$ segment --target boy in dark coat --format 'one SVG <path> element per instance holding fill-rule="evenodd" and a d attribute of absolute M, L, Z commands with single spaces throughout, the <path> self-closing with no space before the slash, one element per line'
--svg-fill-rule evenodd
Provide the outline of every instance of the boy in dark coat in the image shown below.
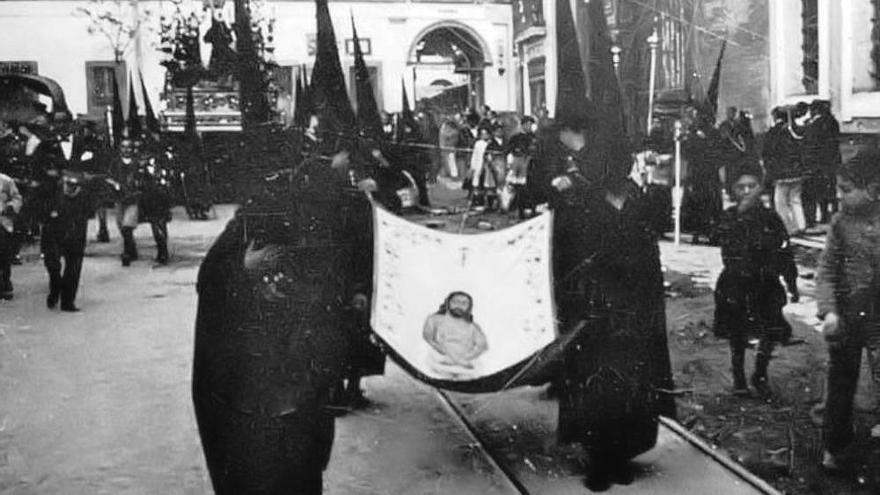
<path fill-rule="evenodd" d="M 776 342 L 787 341 L 791 334 L 791 327 L 783 317 L 782 308 L 787 303 L 785 292 L 779 280 L 782 275 L 794 301 L 800 296 L 796 284 L 797 270 L 791 253 L 788 236 L 779 215 L 761 204 L 762 171 L 756 166 L 745 165 L 732 171 L 732 187 L 738 204 L 724 211 L 718 229 L 718 235 L 724 267 L 715 289 L 715 332 L 717 336 L 729 339 L 735 394 L 749 394 L 744 369 L 744 355 L 749 339 L 756 336 L 759 340 L 755 369 L 750 382 L 763 396 L 769 393 L 767 369 Z"/>
<path fill-rule="evenodd" d="M 837 180 L 841 211 L 833 218 L 819 266 L 818 289 L 818 304 L 819 316 L 823 321 L 823 332 L 828 343 L 829 360 L 824 427 L 825 450 L 822 465 L 829 470 L 841 469 L 840 453 L 853 441 L 853 402 L 858 383 L 863 347 L 867 351 L 876 390 L 880 383 L 880 254 L 880 153 L 875 151 L 861 152 L 838 171 Z M 872 436 L 880 437 L 880 424 L 872 429 Z"/>

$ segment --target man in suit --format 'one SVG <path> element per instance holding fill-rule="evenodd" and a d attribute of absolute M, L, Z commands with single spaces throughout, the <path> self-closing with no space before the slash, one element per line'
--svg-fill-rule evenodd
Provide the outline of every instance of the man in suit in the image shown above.
<path fill-rule="evenodd" d="M 53 309 L 60 300 L 62 312 L 79 312 L 75 303 L 86 243 L 88 221 L 100 201 L 99 192 L 104 183 L 98 178 L 90 178 L 82 172 L 64 171 L 60 180 L 61 184 L 60 191 L 49 203 L 46 217 L 42 219 L 43 226 L 40 244 L 45 266 L 49 276 L 49 294 L 47 298 L 47 307 Z"/>

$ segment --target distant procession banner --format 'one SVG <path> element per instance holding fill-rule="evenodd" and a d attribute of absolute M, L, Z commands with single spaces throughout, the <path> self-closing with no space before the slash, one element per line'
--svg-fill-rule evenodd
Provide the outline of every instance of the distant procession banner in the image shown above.
<path fill-rule="evenodd" d="M 439 386 L 482 381 L 483 385 L 472 389 L 496 389 L 511 385 L 557 337 L 551 275 L 551 251 L 552 213 L 547 213 L 501 231 L 470 235 L 453 234 L 435 230 L 413 223 L 374 206 L 375 249 L 372 330 L 390 347 L 391 353 L 411 374 Z"/>

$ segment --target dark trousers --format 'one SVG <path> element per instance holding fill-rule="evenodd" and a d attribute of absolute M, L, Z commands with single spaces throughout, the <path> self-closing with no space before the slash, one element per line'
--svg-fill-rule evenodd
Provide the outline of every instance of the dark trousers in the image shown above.
<path fill-rule="evenodd" d="M 154 220 L 150 222 L 152 234 L 157 247 L 157 261 L 167 261 L 169 256 L 167 244 L 168 244 L 168 237 L 167 222 L 159 220 Z"/>
<path fill-rule="evenodd" d="M 836 455 L 853 440 L 853 427 L 854 399 L 858 384 L 863 347 L 867 350 L 875 387 L 880 386 L 880 323 L 874 323 L 872 333 L 861 328 L 848 330 L 853 333 L 838 347 L 829 347 L 829 363 L 827 376 L 826 401 L 823 436 L 826 450 Z"/>
<path fill-rule="evenodd" d="M 156 245 L 157 253 L 156 260 L 162 262 L 167 261 L 169 257 L 168 246 L 168 237 L 167 222 L 163 220 L 155 219 L 150 221 L 151 231 Z M 123 262 L 137 260 L 138 258 L 138 252 L 136 242 L 134 236 L 134 228 L 130 227 L 121 227 L 120 230 L 123 241 Z"/>
<path fill-rule="evenodd" d="M 15 243 L 14 234 L 8 232 L 0 225 L 0 298 L 9 297 L 13 294 L 13 287 L 11 281 L 11 265 L 12 259 L 15 254 Z"/>
<path fill-rule="evenodd" d="M 109 242 L 109 231 L 107 225 L 107 207 L 103 206 L 97 209 L 96 215 L 98 226 L 98 232 L 97 237 L 100 242 Z"/>
<path fill-rule="evenodd" d="M 822 176 L 820 180 L 822 181 L 819 187 L 820 192 L 819 197 L 820 223 L 826 223 L 830 222 L 831 214 L 838 212 L 838 203 L 836 197 L 836 174 L 832 172 Z"/>
<path fill-rule="evenodd" d="M 804 180 L 801 199 L 807 228 L 815 227 L 816 221 L 816 212 L 819 201 L 821 198 L 820 186 L 822 179 L 818 177 L 812 176 Z"/>
<path fill-rule="evenodd" d="M 74 305 L 79 283 L 83 261 L 83 253 L 78 250 L 72 250 L 66 249 L 58 243 L 44 242 L 42 248 L 44 263 L 49 276 L 50 297 L 54 299 L 60 296 L 62 307 L 70 307 Z"/>
<path fill-rule="evenodd" d="M 741 332 L 730 336 L 729 341 L 731 352 L 731 361 L 735 388 L 745 387 L 745 374 L 744 365 L 745 351 L 748 346 L 748 336 Z M 766 377 L 767 370 L 776 342 L 771 338 L 765 336 L 759 338 L 755 362 L 755 375 L 761 377 Z"/>

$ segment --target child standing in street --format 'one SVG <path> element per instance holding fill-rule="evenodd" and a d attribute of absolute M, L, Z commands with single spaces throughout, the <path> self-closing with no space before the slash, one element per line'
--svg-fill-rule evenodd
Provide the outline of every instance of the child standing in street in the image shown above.
<path fill-rule="evenodd" d="M 823 333 L 828 344 L 829 360 L 824 427 L 824 451 L 822 467 L 833 471 L 841 469 L 840 454 L 853 439 L 853 404 L 859 377 L 862 349 L 866 348 L 876 389 L 880 384 L 880 200 L 880 151 L 875 150 L 859 153 L 837 172 L 837 193 L 842 211 L 833 218 L 819 267 L 818 294 L 819 317 L 823 320 Z M 872 429 L 872 436 L 880 438 L 880 424 Z"/>
<path fill-rule="evenodd" d="M 778 214 L 764 206 L 761 200 L 763 172 L 756 164 L 744 164 L 733 171 L 732 187 L 737 203 L 722 214 L 717 233 L 720 244 L 724 267 L 716 286 L 714 331 L 717 337 L 729 339 L 735 395 L 745 395 L 749 393 L 744 370 L 745 350 L 751 337 L 759 339 L 751 385 L 763 396 L 769 395 L 767 369 L 776 343 L 787 341 L 791 335 L 791 327 L 782 314 L 782 308 L 787 303 L 785 291 L 778 278 L 783 277 L 794 302 L 800 297 L 796 284 L 797 270 L 789 245 L 789 238 L 784 225 Z"/>

